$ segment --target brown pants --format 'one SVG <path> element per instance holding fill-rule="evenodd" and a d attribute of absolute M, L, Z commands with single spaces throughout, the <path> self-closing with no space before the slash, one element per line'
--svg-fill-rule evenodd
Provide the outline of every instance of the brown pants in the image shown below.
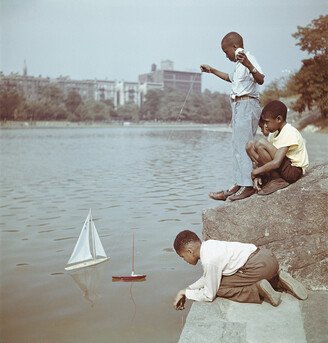
<path fill-rule="evenodd" d="M 222 276 L 221 283 L 217 295 L 220 297 L 227 298 L 238 302 L 257 303 L 261 303 L 261 301 L 258 290 L 256 286 L 256 282 L 265 279 L 269 280 L 275 286 L 277 279 L 277 275 L 279 268 L 278 262 L 274 254 L 268 248 L 261 248 L 256 254 L 250 257 L 243 267 L 239 269 L 236 273 L 230 276 Z"/>
<path fill-rule="evenodd" d="M 282 162 L 278 170 L 279 173 L 284 180 L 290 183 L 294 183 L 295 182 L 302 177 L 303 173 L 302 168 L 294 166 L 291 165 L 291 161 L 289 158 L 285 157 Z"/>

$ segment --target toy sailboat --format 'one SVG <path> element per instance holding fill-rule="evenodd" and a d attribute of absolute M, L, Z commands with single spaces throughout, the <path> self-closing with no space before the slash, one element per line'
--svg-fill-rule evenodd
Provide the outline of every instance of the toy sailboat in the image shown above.
<path fill-rule="evenodd" d="M 132 271 L 131 275 L 123 276 L 112 276 L 112 281 L 126 281 L 124 282 L 133 281 L 145 281 L 146 275 L 144 274 L 135 274 L 134 271 L 134 234 L 133 232 L 132 249 Z"/>
<path fill-rule="evenodd" d="M 68 262 L 68 266 L 64 269 L 68 271 L 90 266 L 98 264 L 103 262 L 109 259 L 106 254 L 103 247 L 96 229 L 94 222 L 92 218 L 91 208 L 82 228 L 81 232 L 72 254 Z"/>

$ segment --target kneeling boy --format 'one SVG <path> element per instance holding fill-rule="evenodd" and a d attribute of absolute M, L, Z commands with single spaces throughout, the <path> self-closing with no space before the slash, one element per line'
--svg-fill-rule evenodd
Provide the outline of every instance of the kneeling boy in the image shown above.
<path fill-rule="evenodd" d="M 291 125 L 286 122 L 287 112 L 287 107 L 280 101 L 276 100 L 269 103 L 262 109 L 261 119 L 264 123 L 264 128 L 270 131 L 268 139 L 260 139 L 254 145 L 247 144 L 246 151 L 256 166 L 252 172 L 252 178 L 259 195 L 266 195 L 286 187 L 291 183 L 296 182 L 304 174 L 309 162 L 305 142 L 299 131 Z M 269 181 L 261 188 L 260 186 L 262 177 Z"/>
<path fill-rule="evenodd" d="M 307 297 L 307 292 L 303 285 L 293 278 L 287 273 L 283 271 L 279 271 L 278 261 L 271 251 L 265 248 L 257 248 L 255 245 L 236 242 L 230 242 L 214 240 L 209 240 L 202 242 L 194 232 L 188 230 L 184 230 L 177 235 L 174 242 L 174 248 L 179 256 L 183 258 L 187 263 L 194 265 L 200 260 L 204 270 L 203 276 L 197 281 L 191 285 L 186 289 L 180 290 L 176 296 L 173 305 L 176 310 L 183 310 L 186 298 L 197 301 L 212 301 L 218 296 L 239 302 L 256 303 L 261 303 L 263 299 L 276 307 L 281 301 L 281 293 L 277 292 L 274 288 L 284 290 L 289 292 L 299 299 L 305 300 Z"/>

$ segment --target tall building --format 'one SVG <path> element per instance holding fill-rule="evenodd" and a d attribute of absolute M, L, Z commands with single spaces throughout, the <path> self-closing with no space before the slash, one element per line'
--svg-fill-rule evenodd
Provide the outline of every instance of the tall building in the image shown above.
<path fill-rule="evenodd" d="M 197 72 L 180 71 L 174 70 L 173 62 L 169 60 L 161 61 L 161 69 L 157 69 L 157 65 L 152 64 L 150 73 L 140 74 L 139 77 L 139 83 L 141 84 L 152 83 L 163 84 L 163 89 L 166 90 L 172 89 L 187 93 L 189 90 L 193 93 L 197 93 L 200 94 L 202 89 L 201 80 L 201 73 Z"/>

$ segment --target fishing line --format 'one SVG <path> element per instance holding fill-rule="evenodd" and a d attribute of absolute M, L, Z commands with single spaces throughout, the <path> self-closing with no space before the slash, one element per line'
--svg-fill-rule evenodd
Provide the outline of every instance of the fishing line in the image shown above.
<path fill-rule="evenodd" d="M 181 108 L 174 122 L 175 123 L 177 123 L 183 111 L 189 97 L 193 86 L 196 79 L 197 74 L 195 73 L 192 79 L 192 81 L 190 85 L 189 89 L 187 93 Z M 169 140 L 171 140 L 171 136 L 172 136 L 173 129 L 171 129 L 170 132 L 169 136 Z"/>
<path fill-rule="evenodd" d="M 187 101 L 191 92 L 191 90 L 195 81 L 196 77 L 197 74 L 195 73 L 192 81 L 186 96 L 183 104 L 177 117 L 176 121 L 178 120 L 181 115 Z"/>

